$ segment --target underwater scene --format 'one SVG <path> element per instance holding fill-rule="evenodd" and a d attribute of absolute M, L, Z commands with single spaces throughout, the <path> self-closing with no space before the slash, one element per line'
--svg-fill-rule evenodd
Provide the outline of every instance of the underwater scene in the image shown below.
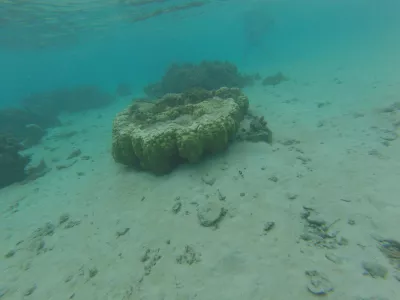
<path fill-rule="evenodd" d="M 337 300 L 400 300 L 400 1 L 390 0 L 41 0 L 1 0 L 0 8 L 0 300 L 214 300 L 302 300 L 322 298 Z"/>

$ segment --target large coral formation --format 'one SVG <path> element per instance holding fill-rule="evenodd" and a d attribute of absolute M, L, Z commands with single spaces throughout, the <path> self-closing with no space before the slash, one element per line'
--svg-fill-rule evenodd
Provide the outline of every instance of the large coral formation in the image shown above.
<path fill-rule="evenodd" d="M 29 156 L 24 156 L 19 153 L 19 151 L 23 150 L 23 146 L 15 139 L 11 136 L 5 135 L 0 135 L 0 188 L 4 187 L 17 182 L 23 181 L 26 177 L 25 169 L 31 160 Z"/>
<path fill-rule="evenodd" d="M 114 120 L 113 127 L 113 138 L 112 153 L 115 160 L 120 163 L 150 171 L 157 174 L 163 174 L 169 172 L 179 164 L 185 162 L 194 163 L 199 161 L 204 155 L 224 151 L 235 137 L 240 124 L 248 109 L 248 98 L 237 88 L 226 88 L 210 91 L 202 89 L 194 89 L 181 94 L 168 94 L 155 101 L 135 101 L 126 109 L 118 114 Z"/>
<path fill-rule="evenodd" d="M 235 87 L 242 88 L 254 82 L 256 76 L 250 75 L 244 75 L 240 73 L 235 65 L 229 62 L 211 61 L 204 61 L 197 65 L 188 63 L 180 65 L 174 63 L 167 71 L 160 82 L 148 85 L 144 90 L 147 95 L 151 97 L 161 97 L 168 93 L 181 93 L 193 88 L 200 88 L 208 90 L 213 90 L 218 89 L 221 87 Z"/>

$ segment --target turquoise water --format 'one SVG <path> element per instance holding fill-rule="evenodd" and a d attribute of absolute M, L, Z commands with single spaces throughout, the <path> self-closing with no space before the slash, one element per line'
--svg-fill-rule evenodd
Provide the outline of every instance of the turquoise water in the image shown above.
<path fill-rule="evenodd" d="M 36 0 L 26 1 L 0 0 L 0 144 L 0 233 L 0 299 L 159 300 L 193 299 L 306 300 L 321 296 L 330 299 L 357 300 L 400 300 L 400 234 L 399 171 L 400 131 L 400 1 L 390 0 L 218 0 L 213 1 L 175 0 Z M 146 91 L 147 85 L 160 81 L 172 64 L 197 63 L 204 61 L 230 61 L 242 74 L 261 77 L 254 84 L 244 85 L 242 91 L 249 99 L 251 114 L 245 120 L 267 122 L 273 133 L 273 141 L 232 143 L 227 151 L 192 164 L 185 164 L 162 176 L 125 168 L 116 162 L 113 146 L 113 120 L 134 100 L 141 104 L 154 100 Z M 9 150 L 5 134 L 12 132 L 12 147 L 29 162 L 15 180 L 3 182 L 15 170 L 4 162 Z M 206 203 L 214 201 L 222 208 L 216 222 L 209 227 L 200 213 L 214 210 Z M 273 82 L 278 73 L 284 80 Z"/>
<path fill-rule="evenodd" d="M 44 1 L 21 2 L 5 1 L 0 8 L 6 12 L 2 18 L 0 59 L 2 87 L 1 95 L 2 103 L 14 103 L 27 94 L 71 85 L 92 83 L 110 89 L 122 81 L 129 81 L 138 89 L 147 82 L 156 80 L 162 75 L 166 67 L 173 62 L 188 61 L 196 62 L 205 59 L 230 60 L 243 69 L 256 69 L 261 66 L 288 65 L 303 60 L 310 60 L 314 57 L 324 57 L 328 60 L 331 55 L 351 56 L 354 52 L 362 54 L 378 47 L 381 39 L 393 39 L 393 44 L 397 43 L 398 13 L 399 7 L 395 0 L 382 3 L 371 1 L 212 1 L 202 6 L 159 16 L 131 24 L 131 19 L 138 14 L 144 14 L 162 7 L 177 5 L 184 1 L 168 1 L 132 7 L 127 4 L 110 4 L 106 1 L 88 1 L 89 5 L 66 1 L 64 5 L 49 5 Z M 246 34 L 246 21 L 256 29 L 261 26 L 259 35 L 254 42 Z M 43 26 L 43 18 L 47 18 L 49 25 Z M 35 11 L 42 7 L 41 14 Z M 7 14 L 11 7 L 13 13 Z M 251 16 L 246 20 L 246 13 Z"/>

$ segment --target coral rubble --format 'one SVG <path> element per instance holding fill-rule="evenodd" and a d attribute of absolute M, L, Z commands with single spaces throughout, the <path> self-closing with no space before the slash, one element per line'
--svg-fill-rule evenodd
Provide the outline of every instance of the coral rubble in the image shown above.
<path fill-rule="evenodd" d="M 248 98 L 237 88 L 229 88 L 225 87 L 217 90 L 193 89 L 180 94 L 168 94 L 154 101 L 140 100 L 134 101 L 131 105 L 116 116 L 113 123 L 113 132 L 112 153 L 116 162 L 142 169 L 158 174 L 168 173 L 181 163 L 194 163 L 200 161 L 203 156 L 224 151 L 228 146 L 230 141 L 234 140 L 238 129 L 248 109 Z"/>

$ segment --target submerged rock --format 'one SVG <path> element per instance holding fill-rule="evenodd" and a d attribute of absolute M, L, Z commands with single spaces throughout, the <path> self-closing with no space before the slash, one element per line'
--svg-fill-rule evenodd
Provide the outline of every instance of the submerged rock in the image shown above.
<path fill-rule="evenodd" d="M 112 155 L 117 162 L 149 171 L 158 174 L 168 173 L 181 163 L 197 163 L 206 155 L 224 151 L 235 137 L 240 124 L 248 109 L 248 98 L 237 88 L 222 88 L 214 91 L 199 89 L 192 90 L 181 94 L 168 94 L 155 101 L 136 101 L 123 111 L 118 114 L 114 120 L 113 131 Z"/>
<path fill-rule="evenodd" d="M 272 143 L 272 132 L 269 128 L 263 116 L 259 117 L 260 116 L 255 116 L 249 113 L 245 117 L 244 121 L 241 123 L 240 128 L 237 135 L 237 140 L 242 141 L 257 142 L 261 142 Z"/>
<path fill-rule="evenodd" d="M 208 202 L 201 204 L 198 209 L 198 218 L 201 225 L 205 227 L 209 227 L 218 225 L 218 224 L 224 215 L 225 214 L 225 210 L 221 204 L 219 202 L 215 201 L 208 201 Z"/>

